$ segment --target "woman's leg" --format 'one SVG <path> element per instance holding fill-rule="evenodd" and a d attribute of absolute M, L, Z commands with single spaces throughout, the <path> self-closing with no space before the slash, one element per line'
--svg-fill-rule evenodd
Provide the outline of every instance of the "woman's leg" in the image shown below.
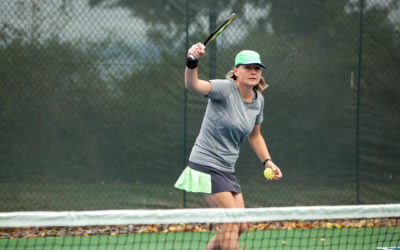
<path fill-rule="evenodd" d="M 235 200 L 238 209 L 239 208 L 245 208 L 245 206 L 242 194 L 238 194 L 234 193 L 233 196 Z M 242 222 L 244 223 L 240 223 L 239 232 L 239 236 L 245 231 L 248 229 L 247 224 L 246 222 Z"/>
<path fill-rule="evenodd" d="M 225 223 L 221 225 L 221 230 L 212 238 L 208 244 L 206 249 L 209 250 L 213 249 L 230 250 L 237 249 L 238 245 L 238 238 L 240 234 L 244 232 L 247 228 L 247 223 Z M 211 208 L 244 208 L 243 195 L 229 192 L 219 192 L 221 193 L 209 194 L 205 194 L 205 198 Z"/>

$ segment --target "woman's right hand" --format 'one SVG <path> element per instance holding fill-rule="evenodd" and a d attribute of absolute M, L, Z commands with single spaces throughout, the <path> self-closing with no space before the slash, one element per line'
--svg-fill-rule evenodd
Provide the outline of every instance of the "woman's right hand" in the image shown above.
<path fill-rule="evenodd" d="M 192 45 L 190 49 L 188 51 L 188 55 L 189 59 L 191 57 L 197 60 L 204 56 L 205 52 L 205 47 L 202 43 L 199 43 Z"/>

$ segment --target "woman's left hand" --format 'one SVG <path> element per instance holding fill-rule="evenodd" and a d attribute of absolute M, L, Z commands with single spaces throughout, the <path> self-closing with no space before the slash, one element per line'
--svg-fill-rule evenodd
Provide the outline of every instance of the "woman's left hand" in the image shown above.
<path fill-rule="evenodd" d="M 265 163 L 265 168 L 271 168 L 274 174 L 274 177 L 269 180 L 278 180 L 282 178 L 282 173 L 277 165 L 276 165 L 270 160 Z"/>

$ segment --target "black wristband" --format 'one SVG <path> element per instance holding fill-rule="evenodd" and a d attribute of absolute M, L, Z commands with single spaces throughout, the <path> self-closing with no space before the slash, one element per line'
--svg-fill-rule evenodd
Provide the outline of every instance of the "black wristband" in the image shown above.
<path fill-rule="evenodd" d="M 264 159 L 263 166 L 265 166 L 265 164 L 269 161 L 273 161 L 269 158 L 268 157 L 265 161 Z"/>
<path fill-rule="evenodd" d="M 198 60 L 190 60 L 188 57 L 187 59 L 186 66 L 190 69 L 194 69 L 198 67 Z"/>

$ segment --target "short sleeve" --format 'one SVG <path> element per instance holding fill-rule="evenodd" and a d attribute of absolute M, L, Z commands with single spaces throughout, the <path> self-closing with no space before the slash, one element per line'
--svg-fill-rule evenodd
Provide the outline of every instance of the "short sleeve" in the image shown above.
<path fill-rule="evenodd" d="M 225 79 L 221 80 L 217 79 L 218 80 L 211 80 L 209 81 L 211 85 L 211 90 L 209 94 L 206 97 L 215 101 L 220 101 L 224 100 L 229 93 L 233 91 L 232 90 L 234 86 L 233 84 L 234 84 L 233 80 L 229 79 Z"/>
<path fill-rule="evenodd" d="M 255 125 L 261 124 L 263 121 L 263 117 L 264 103 L 264 99 L 261 93 L 258 92 L 257 94 L 259 95 L 261 107 L 260 108 L 259 114 L 256 116 L 256 120 Z"/>

